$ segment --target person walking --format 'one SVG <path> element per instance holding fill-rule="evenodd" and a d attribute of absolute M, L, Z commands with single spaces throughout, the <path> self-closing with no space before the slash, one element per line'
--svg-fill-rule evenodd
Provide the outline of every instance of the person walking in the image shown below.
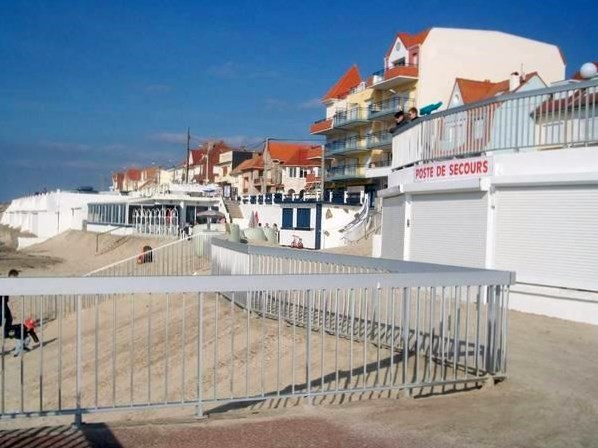
<path fill-rule="evenodd" d="M 15 339 L 15 348 L 13 354 L 15 357 L 20 355 L 24 351 L 29 351 L 29 339 L 28 330 L 23 323 L 17 325 L 13 325 L 13 316 L 9 305 L 10 297 L 6 295 L 0 297 L 0 300 L 2 304 L 2 315 L 0 319 L 0 323 L 4 326 L 3 330 L 4 338 L 11 338 Z M 8 277 L 13 278 L 18 277 L 19 272 L 15 269 L 11 269 L 8 274 Z M 37 334 L 35 338 L 37 339 Z"/>

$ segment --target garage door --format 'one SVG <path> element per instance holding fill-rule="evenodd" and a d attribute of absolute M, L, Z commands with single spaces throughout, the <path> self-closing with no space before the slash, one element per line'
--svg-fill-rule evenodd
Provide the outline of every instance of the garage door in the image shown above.
<path fill-rule="evenodd" d="M 383 199 L 382 232 L 382 258 L 403 259 L 405 219 L 405 195 L 397 196 Z"/>
<path fill-rule="evenodd" d="M 417 261 L 472 267 L 485 267 L 487 216 L 487 202 L 485 192 L 414 195 L 412 199 L 412 206 L 410 260 Z"/>
<path fill-rule="evenodd" d="M 503 188 L 497 190 L 497 207 L 496 268 L 516 271 L 518 281 L 528 283 L 584 289 L 598 290 L 598 186 L 549 187 Z"/>

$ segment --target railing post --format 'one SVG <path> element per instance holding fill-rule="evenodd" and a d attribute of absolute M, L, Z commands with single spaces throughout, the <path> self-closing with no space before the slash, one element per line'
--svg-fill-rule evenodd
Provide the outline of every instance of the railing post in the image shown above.
<path fill-rule="evenodd" d="M 307 307 L 306 330 L 306 390 L 308 398 L 308 404 L 311 393 L 311 342 L 312 320 L 312 303 L 313 295 L 311 289 L 306 292 L 307 297 L 307 301 L 306 305 Z"/>
<path fill-rule="evenodd" d="M 76 411 L 74 421 L 74 425 L 78 427 L 83 424 L 81 409 L 81 364 L 82 362 L 81 355 L 81 297 L 79 294 L 76 298 L 76 358 Z"/>

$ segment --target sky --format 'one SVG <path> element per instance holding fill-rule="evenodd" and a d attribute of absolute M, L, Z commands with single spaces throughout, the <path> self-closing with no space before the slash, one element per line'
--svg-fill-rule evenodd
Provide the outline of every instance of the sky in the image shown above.
<path fill-rule="evenodd" d="M 185 130 L 190 127 L 194 146 L 207 139 L 223 139 L 233 145 L 257 145 L 265 138 L 309 139 L 309 125 L 325 115 L 319 99 L 352 64 L 358 64 L 363 77 L 382 68 L 384 54 L 398 31 L 415 33 L 433 26 L 499 30 L 559 45 L 567 58 L 567 75 L 573 74 L 585 61 L 598 60 L 598 32 L 595 22 L 598 4 L 592 1 L 506 1 L 499 3 L 476 1 L 307 1 L 233 1 L 226 2 L 129 0 L 123 1 L 2 1 L 0 16 L 0 202 L 46 189 L 70 189 L 87 184 L 101 189 L 109 186 L 111 173 L 127 167 L 157 165 L 168 167 L 185 159 Z"/>

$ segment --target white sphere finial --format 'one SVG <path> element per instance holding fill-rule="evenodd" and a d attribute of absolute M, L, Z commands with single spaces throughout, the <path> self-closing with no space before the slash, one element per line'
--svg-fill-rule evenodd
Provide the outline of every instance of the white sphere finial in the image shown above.
<path fill-rule="evenodd" d="M 590 62 L 586 62 L 588 63 L 583 64 L 580 69 L 580 76 L 584 79 L 591 79 L 597 76 L 598 74 L 598 68 L 595 63 Z"/>

